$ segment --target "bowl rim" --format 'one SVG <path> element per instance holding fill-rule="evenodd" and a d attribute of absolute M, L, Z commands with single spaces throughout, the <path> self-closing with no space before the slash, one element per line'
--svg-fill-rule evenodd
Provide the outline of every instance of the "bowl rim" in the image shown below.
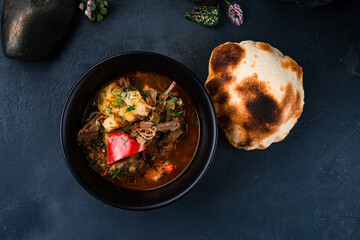
<path fill-rule="evenodd" d="M 159 208 L 165 206 L 178 200 L 190 191 L 203 177 L 209 168 L 214 157 L 217 148 L 218 134 L 218 124 L 216 114 L 211 100 L 202 83 L 194 73 L 181 63 L 167 56 L 158 53 L 146 51 L 130 51 L 109 56 L 96 63 L 82 74 L 72 87 L 67 96 L 63 105 L 60 118 L 60 143 L 63 156 L 67 166 L 75 179 L 87 192 L 97 199 L 111 206 L 127 210 L 147 210 Z M 186 188 L 177 194 L 175 196 L 164 201 L 149 205 L 140 207 L 117 204 L 112 201 L 110 201 L 95 193 L 77 174 L 69 162 L 69 158 L 66 153 L 64 144 L 65 140 L 63 136 L 65 116 L 70 99 L 73 95 L 75 90 L 82 82 L 86 80 L 86 76 L 99 68 L 104 64 L 117 58 L 123 58 L 127 56 L 133 56 L 135 55 L 139 55 L 143 56 L 160 58 L 178 67 L 191 76 L 199 87 L 206 99 L 206 104 L 210 106 L 210 120 L 215 128 L 213 129 L 214 133 L 211 140 L 212 144 L 208 150 L 210 153 L 208 158 L 206 164 L 198 174 L 194 181 Z M 149 191 L 157 191 L 155 189 Z"/>

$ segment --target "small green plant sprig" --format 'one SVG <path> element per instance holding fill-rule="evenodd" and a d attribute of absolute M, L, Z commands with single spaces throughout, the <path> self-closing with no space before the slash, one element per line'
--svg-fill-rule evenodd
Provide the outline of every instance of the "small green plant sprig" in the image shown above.
<path fill-rule="evenodd" d="M 205 6 L 198 8 L 197 8 L 186 13 L 185 17 L 190 20 L 207 27 L 211 27 L 217 25 L 219 21 L 219 3 L 217 7 L 209 6 Z"/>
<path fill-rule="evenodd" d="M 108 5 L 108 1 L 106 0 L 81 0 L 81 2 L 79 5 L 80 10 L 82 10 L 87 17 L 92 21 L 96 21 L 99 22 L 103 21 L 104 16 L 106 15 L 108 11 L 107 9 Z"/>

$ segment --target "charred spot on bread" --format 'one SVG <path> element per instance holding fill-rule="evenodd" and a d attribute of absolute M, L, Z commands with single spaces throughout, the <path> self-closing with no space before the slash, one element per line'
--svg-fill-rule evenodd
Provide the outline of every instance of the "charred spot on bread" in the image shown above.
<path fill-rule="evenodd" d="M 228 100 L 229 96 L 230 95 L 226 92 L 220 92 L 216 99 L 217 103 L 222 104 L 223 104 Z"/>
<path fill-rule="evenodd" d="M 248 101 L 246 101 L 245 105 L 250 114 L 251 114 L 252 118 L 256 124 L 266 125 L 269 124 L 273 125 L 275 124 L 279 124 L 280 120 L 280 116 L 281 110 L 278 105 L 274 98 L 269 95 L 265 94 L 261 92 L 258 92 L 258 94 L 255 98 Z"/>
<path fill-rule="evenodd" d="M 216 96 L 219 90 L 222 86 L 221 81 L 220 79 L 215 78 L 210 80 L 205 83 L 205 86 L 208 91 L 210 95 L 215 96 Z"/>
<path fill-rule="evenodd" d="M 301 116 L 302 112 L 302 101 L 301 96 L 299 91 L 296 92 L 296 97 L 294 103 L 291 107 L 291 114 L 292 112 L 291 116 L 294 118 L 299 118 Z"/>
<path fill-rule="evenodd" d="M 293 59 L 289 58 L 286 59 L 281 61 L 281 64 L 284 69 L 288 69 L 295 73 L 297 77 L 297 78 L 299 82 L 302 78 L 303 73 L 302 69 Z"/>
<path fill-rule="evenodd" d="M 219 124 L 222 129 L 228 129 L 231 124 L 231 122 L 232 122 L 230 117 L 228 115 L 224 114 L 224 115 L 219 116 L 218 120 Z"/>
<path fill-rule="evenodd" d="M 273 49 L 272 48 L 269 44 L 262 42 L 258 42 L 256 45 L 258 49 L 271 53 L 273 53 Z"/>
<path fill-rule="evenodd" d="M 245 111 L 248 116 L 246 121 L 244 121 L 243 126 L 247 131 L 252 132 L 256 132 L 259 137 L 261 136 L 260 132 L 269 133 L 273 131 L 270 131 L 282 123 L 282 109 L 280 105 L 274 97 L 268 92 L 266 83 L 259 80 L 257 74 L 255 74 L 242 80 L 241 84 L 237 86 L 236 90 L 240 98 L 244 100 Z"/>
<path fill-rule="evenodd" d="M 302 112 L 302 101 L 300 92 L 298 91 L 295 92 L 293 87 L 289 82 L 286 87 L 285 93 L 282 100 L 281 105 L 283 106 L 281 106 L 284 111 L 284 116 L 286 113 L 286 116 L 282 117 L 285 119 L 282 121 L 287 121 L 292 118 L 299 118 Z M 289 111 L 285 113 L 285 109 L 289 109 Z"/>
<path fill-rule="evenodd" d="M 215 48 L 212 55 L 211 60 L 210 60 L 212 68 L 215 73 L 220 71 L 225 72 L 228 67 L 236 66 L 245 56 L 245 52 L 244 49 L 237 44 L 233 43 L 226 43 Z"/>

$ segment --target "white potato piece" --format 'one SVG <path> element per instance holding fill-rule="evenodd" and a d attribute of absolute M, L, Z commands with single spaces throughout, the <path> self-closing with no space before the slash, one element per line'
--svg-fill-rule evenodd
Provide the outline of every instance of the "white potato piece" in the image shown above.
<path fill-rule="evenodd" d="M 126 107 L 123 107 L 117 111 L 116 112 L 117 116 L 118 114 L 118 118 L 115 118 L 115 120 L 121 123 L 125 122 L 123 121 L 131 122 L 129 123 L 136 121 L 137 119 L 135 115 L 134 115 L 132 111 L 128 111 L 128 109 L 129 107 L 124 106 Z"/>
<path fill-rule="evenodd" d="M 119 128 L 120 127 L 120 123 L 115 120 L 113 116 L 108 116 L 110 117 L 106 118 L 102 124 L 106 132 L 110 132 L 111 131 Z"/>
<path fill-rule="evenodd" d="M 127 107 L 127 111 L 131 112 L 135 115 L 143 116 L 147 116 L 148 115 L 147 106 L 141 95 L 139 91 L 127 91 L 129 92 L 124 92 L 121 94 L 128 108 Z"/>
<path fill-rule="evenodd" d="M 120 87 L 115 83 L 111 83 L 100 91 L 97 97 L 96 101 L 99 111 L 103 114 L 107 116 L 111 116 L 122 107 L 126 104 L 122 101 L 121 95 L 123 91 L 121 87 Z"/>

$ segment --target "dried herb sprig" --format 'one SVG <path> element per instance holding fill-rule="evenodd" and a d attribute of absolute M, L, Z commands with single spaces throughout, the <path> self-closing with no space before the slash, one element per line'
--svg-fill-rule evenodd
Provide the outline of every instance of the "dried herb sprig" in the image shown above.
<path fill-rule="evenodd" d="M 107 9 L 108 5 L 108 1 L 106 0 L 81 0 L 81 2 L 79 5 L 79 7 L 90 20 L 93 21 L 97 20 L 99 22 L 103 21 L 104 16 L 106 15 L 108 11 Z"/>

